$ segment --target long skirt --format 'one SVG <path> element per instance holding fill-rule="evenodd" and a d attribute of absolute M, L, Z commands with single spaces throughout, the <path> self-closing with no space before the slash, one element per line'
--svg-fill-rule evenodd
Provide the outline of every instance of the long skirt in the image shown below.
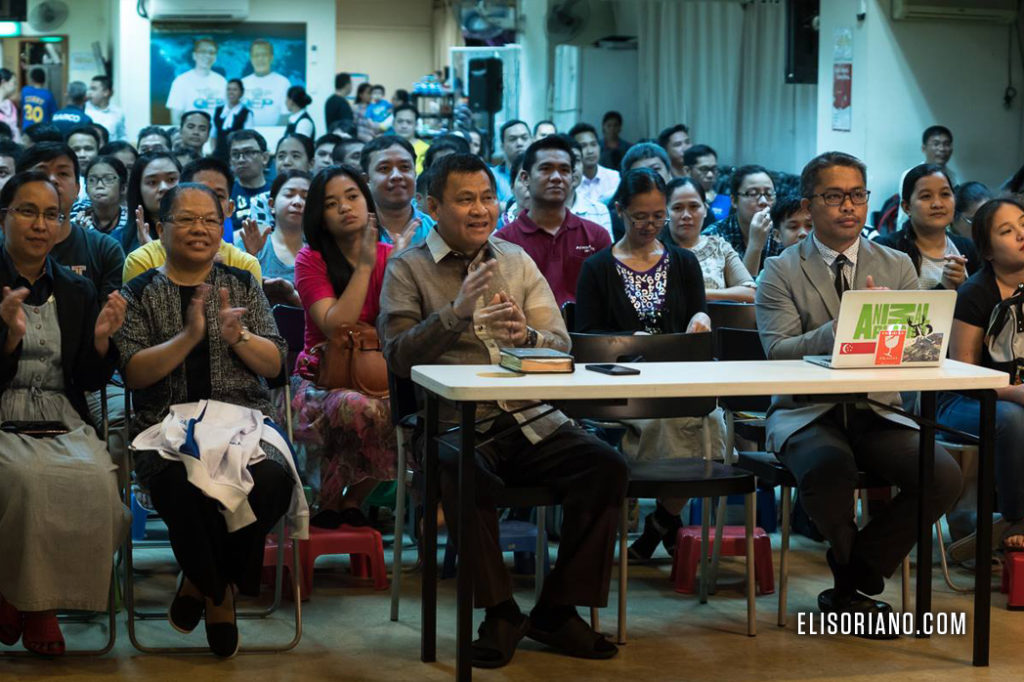
<path fill-rule="evenodd" d="M 309 456 L 320 462 L 320 507 L 331 505 L 340 499 L 346 487 L 367 480 L 393 480 L 396 476 L 397 451 L 394 428 L 391 423 L 389 404 L 387 400 L 370 397 L 355 391 L 340 389 L 329 390 L 318 387 L 308 380 L 295 375 L 292 380 L 294 432 L 296 442 L 306 445 Z"/>

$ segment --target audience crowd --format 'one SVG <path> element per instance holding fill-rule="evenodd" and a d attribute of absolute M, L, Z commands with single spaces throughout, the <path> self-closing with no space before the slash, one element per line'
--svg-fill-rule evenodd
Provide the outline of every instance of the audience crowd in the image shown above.
<path fill-rule="evenodd" d="M 388 398 L 355 388 L 318 386 L 323 342 L 354 328 L 375 329 L 390 373 L 406 379 L 415 364 L 495 364 L 508 346 L 571 350 L 570 332 L 629 335 L 709 332 L 708 301 L 756 304 L 757 326 L 769 360 L 831 352 L 840 297 L 847 289 L 957 289 L 950 357 L 1011 373 L 1011 386 L 1000 390 L 996 421 L 996 478 L 1005 549 L 1024 549 L 1024 455 L 1013 446 L 1024 437 L 1023 360 L 994 354 L 985 334 L 994 309 L 1024 288 L 1024 170 L 998 189 L 950 174 L 953 133 L 940 125 L 923 132 L 922 163 L 906 170 L 899 190 L 871 220 L 865 163 L 839 151 L 811 158 L 798 177 L 771 168 L 771 159 L 725 159 L 682 122 L 633 143 L 624 140 L 618 111 L 560 132 L 551 121 L 508 120 L 497 131 L 498 155 L 488 158 L 482 132 L 463 125 L 427 140 L 418 137 L 419 113 L 404 94 L 389 102 L 382 86 L 362 83 L 351 102 L 352 79 L 340 73 L 325 108 L 326 131 L 318 137 L 305 89 L 288 89 L 286 131 L 272 147 L 255 127 L 242 80 L 229 80 L 221 108 L 180 112 L 178 128 L 146 126 L 131 143 L 107 77 L 68 84 L 65 107 L 58 110 L 40 69 L 22 93 L 26 115 L 5 108 L 13 74 L 0 68 L 0 281 L 0 418 L 14 425 L 45 420 L 58 426 L 60 438 L 31 438 L 17 430 L 0 432 L 0 546 L 19 550 L 0 566 L 0 640 L 48 657 L 65 651 L 57 609 L 103 609 L 112 557 L 128 516 L 117 495 L 114 462 L 97 433 L 100 388 L 132 391 L 135 483 L 165 520 L 182 574 L 167 616 L 175 628 L 188 633 L 204 619 L 211 651 L 226 658 L 238 650 L 234 595 L 258 593 L 264 535 L 286 513 L 303 530 L 302 483 L 314 489 L 312 526 L 366 526 L 365 501 L 381 481 L 395 480 L 397 447 Z M 497 403 L 480 406 L 478 467 L 486 473 L 471 522 L 479 544 L 474 578 L 476 606 L 487 612 L 472 651 L 474 665 L 496 668 L 509 662 L 524 635 L 581 658 L 609 658 L 617 652 L 575 610 L 606 605 L 617 521 L 628 476 L 627 459 L 700 456 L 700 419 L 637 420 L 616 448 L 558 411 Z M 880 406 L 900 407 L 904 398 L 894 392 L 858 405 L 811 404 L 776 395 L 767 414 L 767 445 L 796 476 L 802 506 L 829 544 L 826 559 L 835 583 L 818 598 L 823 612 L 885 614 L 891 608 L 877 596 L 915 541 L 918 506 L 933 520 L 951 508 L 961 492 L 961 472 L 949 453 L 936 446 L 934 486 L 917 489 L 917 433 L 907 419 Z M 552 486 L 564 494 L 558 558 L 532 611 L 519 611 L 500 554 L 491 482 Z M 194 434 L 204 423 L 243 440 L 256 455 L 234 473 L 243 511 L 232 512 L 188 462 L 167 455 L 165 439 L 201 449 Z M 672 553 L 685 499 L 660 499 L 629 551 L 631 561 L 648 560 L 660 542 Z M 859 468 L 897 484 L 899 493 L 860 530 L 852 520 L 853 486 Z M 290 382 L 296 434 L 307 446 L 303 463 L 275 433 L 282 413 L 269 388 L 282 374 Z M 281 303 L 304 310 L 304 343 L 293 372 L 270 307 Z M 980 405 L 972 397 L 950 394 L 939 399 L 939 420 L 975 432 Z M 455 526 L 455 469 L 442 457 L 442 498 L 450 531 Z M 711 414 L 713 455 L 722 457 L 727 447 L 723 414 Z M 422 429 L 417 429 L 412 451 L 424 449 Z M 459 417 L 442 409 L 442 422 L 455 424 Z"/>

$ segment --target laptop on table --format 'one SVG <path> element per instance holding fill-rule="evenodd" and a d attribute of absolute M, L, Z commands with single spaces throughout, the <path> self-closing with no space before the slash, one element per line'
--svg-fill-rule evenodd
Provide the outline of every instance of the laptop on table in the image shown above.
<path fill-rule="evenodd" d="M 947 352 L 957 292 L 949 290 L 848 290 L 842 296 L 832 355 L 805 356 L 804 361 L 831 368 L 914 367 L 928 367 L 940 365 Z"/>

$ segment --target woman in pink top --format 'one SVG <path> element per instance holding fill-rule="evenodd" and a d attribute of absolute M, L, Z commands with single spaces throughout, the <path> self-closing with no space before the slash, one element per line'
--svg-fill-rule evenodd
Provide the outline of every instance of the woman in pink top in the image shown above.
<path fill-rule="evenodd" d="M 315 385 L 316 359 L 309 350 L 342 325 L 360 322 L 374 325 L 379 311 L 379 299 L 386 263 L 393 246 L 380 243 L 371 192 L 360 174 L 347 166 L 331 166 L 316 175 L 309 187 L 302 227 L 307 245 L 298 252 L 295 263 L 295 286 L 305 310 L 305 341 L 292 382 L 296 433 L 303 433 L 302 441 L 313 444 L 310 454 L 319 458 L 321 473 L 319 511 L 310 522 L 323 527 L 368 525 L 359 507 L 379 481 L 395 479 L 396 445 L 387 400 L 371 397 L 349 389 L 325 389 Z"/>

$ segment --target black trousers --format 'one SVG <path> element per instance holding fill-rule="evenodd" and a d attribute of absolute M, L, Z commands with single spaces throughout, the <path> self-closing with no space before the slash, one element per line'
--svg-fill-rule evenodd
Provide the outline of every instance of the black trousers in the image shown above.
<path fill-rule="evenodd" d="M 959 466 L 943 448 L 936 446 L 933 486 L 923 493 L 918 487 L 919 435 L 917 431 L 884 419 L 868 409 L 849 407 L 844 421 L 843 405 L 839 405 L 817 420 L 793 434 L 785 443 L 778 457 L 795 476 L 804 507 L 816 526 L 830 543 L 838 564 L 848 564 L 853 556 L 886 577 L 891 576 L 916 542 L 918 501 L 924 494 L 928 518 L 933 522 L 951 507 L 961 491 L 962 481 Z M 854 520 L 854 492 L 858 470 L 877 476 L 899 488 L 899 493 L 859 531 Z"/>
<path fill-rule="evenodd" d="M 289 508 L 293 490 L 293 480 L 289 472 L 277 462 L 265 460 L 248 467 L 255 484 L 247 499 L 256 517 L 256 522 L 229 534 L 218 502 L 206 496 L 188 481 L 184 464 L 174 462 L 149 478 L 147 482 L 153 504 L 167 525 L 172 550 L 185 576 L 206 596 L 219 605 L 229 584 L 235 584 L 242 594 L 257 596 L 259 591 L 266 535 Z"/>
<path fill-rule="evenodd" d="M 472 530 L 477 549 L 473 564 L 475 605 L 479 608 L 493 606 L 512 597 L 511 580 L 504 563 L 499 544 L 498 518 L 493 493 L 501 486 L 546 486 L 559 493 L 563 510 L 563 520 L 557 560 L 544 583 L 540 601 L 549 604 L 603 607 L 607 602 L 618 520 L 628 478 L 627 464 L 620 453 L 577 425 L 568 422 L 540 443 L 532 445 L 519 428 L 513 428 L 508 435 L 477 449 L 476 513 Z M 458 534 L 457 454 L 441 447 L 441 492 L 449 533 Z M 480 441 L 517 424 L 512 416 L 501 415 L 486 434 L 477 434 Z M 458 433 L 445 438 L 457 446 Z M 417 450 L 422 453 L 422 439 Z"/>

